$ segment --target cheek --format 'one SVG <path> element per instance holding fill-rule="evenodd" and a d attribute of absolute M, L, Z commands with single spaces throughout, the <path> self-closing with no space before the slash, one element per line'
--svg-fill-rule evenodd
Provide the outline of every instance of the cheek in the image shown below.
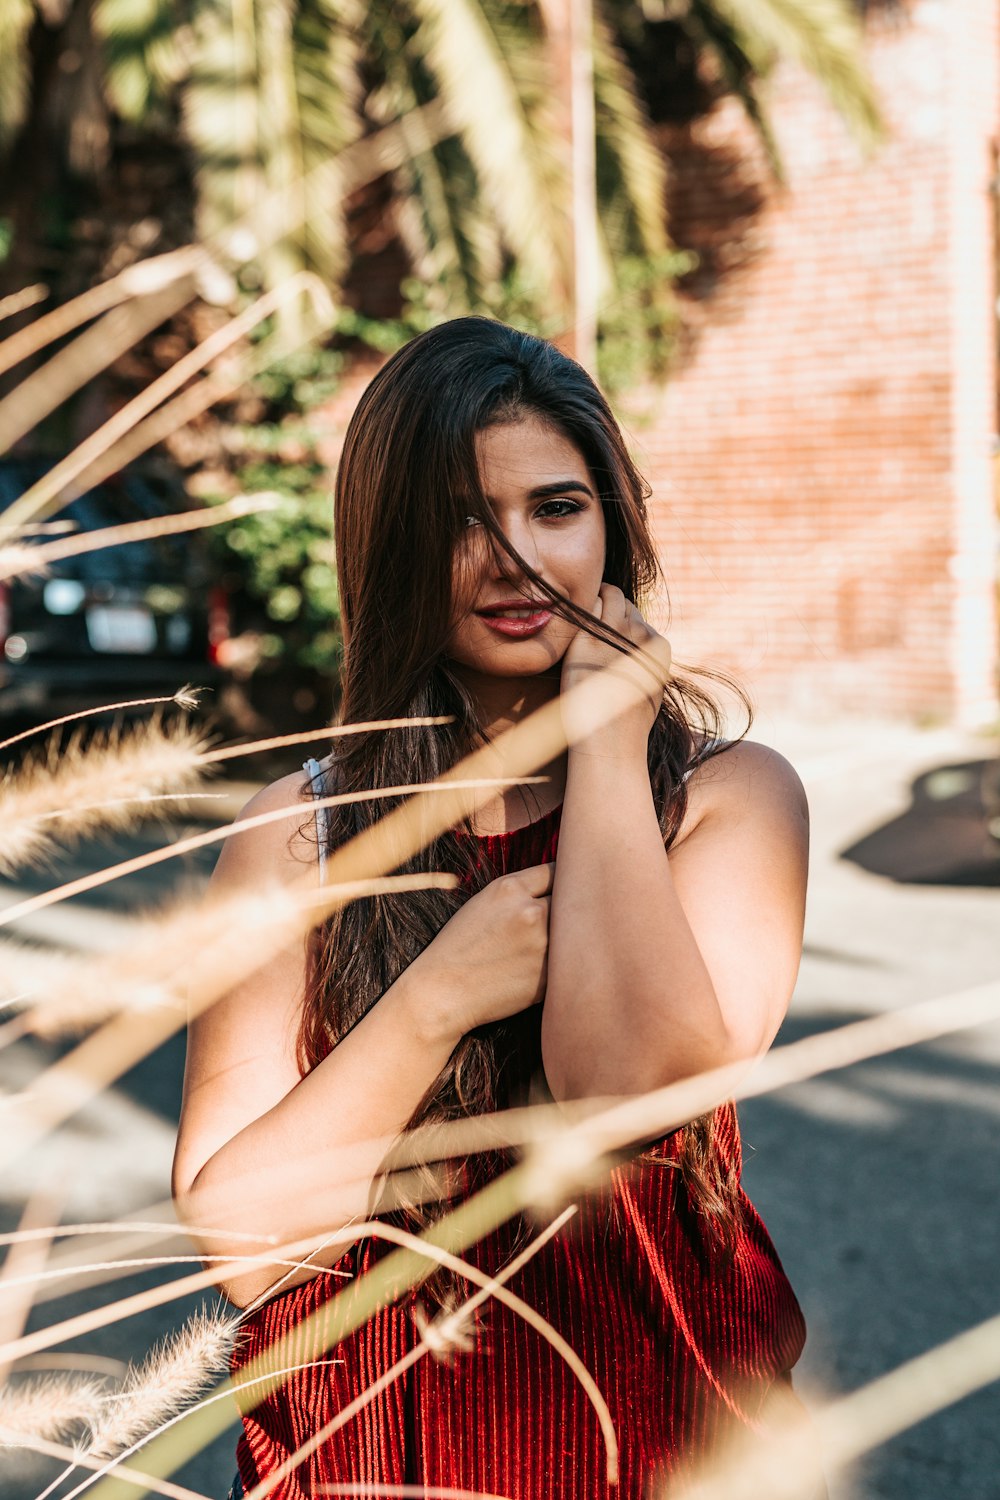
<path fill-rule="evenodd" d="M 453 559 L 451 574 L 451 599 L 450 616 L 452 627 L 468 612 L 478 595 L 479 583 L 479 571 L 467 547 L 457 551 Z"/>

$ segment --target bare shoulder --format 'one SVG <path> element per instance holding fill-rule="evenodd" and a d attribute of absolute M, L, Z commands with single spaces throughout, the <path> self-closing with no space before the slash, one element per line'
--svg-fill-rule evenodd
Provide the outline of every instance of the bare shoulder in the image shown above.
<path fill-rule="evenodd" d="M 688 781 L 689 803 L 679 837 L 684 838 L 705 821 L 734 823 L 766 821 L 772 826 L 776 822 L 786 829 L 807 830 L 809 817 L 807 797 L 800 777 L 788 759 L 772 748 L 752 740 L 738 740 L 716 753 L 694 770 Z"/>
<path fill-rule="evenodd" d="M 316 845 L 309 805 L 312 789 L 310 779 L 303 769 L 277 779 L 261 789 L 242 808 L 234 821 L 234 831 L 225 841 L 212 879 L 213 889 L 269 878 L 291 879 L 301 874 L 304 865 L 316 861 Z"/>

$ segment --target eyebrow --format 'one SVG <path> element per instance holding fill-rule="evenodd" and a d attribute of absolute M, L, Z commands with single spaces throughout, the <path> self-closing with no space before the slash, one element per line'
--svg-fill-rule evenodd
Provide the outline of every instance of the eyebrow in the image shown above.
<path fill-rule="evenodd" d="M 584 484 L 582 478 L 554 478 L 546 484 L 537 484 L 528 490 L 528 499 L 545 499 L 550 495 L 564 495 L 567 490 L 576 490 L 582 495 L 587 495 L 592 499 L 598 499 L 589 484 Z M 495 495 L 486 495 L 487 502 L 491 505 L 496 505 Z"/>
<path fill-rule="evenodd" d="M 562 494 L 568 491 L 575 491 L 586 495 L 592 499 L 596 498 L 592 490 L 584 482 L 571 478 L 549 482 L 532 488 L 527 493 L 529 499 L 539 499 Z M 484 497 L 491 503 L 496 503 L 493 496 Z"/>
<path fill-rule="evenodd" d="M 574 479 L 564 479 L 534 487 L 528 492 L 529 498 L 535 499 L 558 494 L 568 491 L 578 491 L 594 499 L 593 493 L 589 487 L 581 481 Z"/>

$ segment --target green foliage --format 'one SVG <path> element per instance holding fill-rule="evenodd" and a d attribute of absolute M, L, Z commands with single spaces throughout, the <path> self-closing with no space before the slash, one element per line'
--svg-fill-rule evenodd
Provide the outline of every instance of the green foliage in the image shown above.
<path fill-rule="evenodd" d="M 285 358 L 255 380 L 252 391 L 267 403 L 269 420 L 229 429 L 227 436 L 236 482 L 244 493 L 267 491 L 284 497 L 278 507 L 213 528 L 212 541 L 223 568 L 237 571 L 261 619 L 262 665 L 286 664 L 334 678 L 340 661 L 341 647 L 339 594 L 333 562 L 331 474 L 316 453 L 318 434 L 309 413 L 335 390 L 344 359 L 338 351 L 312 347 Z M 226 496 L 208 497 L 218 503 Z"/>
<path fill-rule="evenodd" d="M 618 288 L 615 298 L 604 305 L 599 322 L 597 357 L 599 381 L 606 392 L 613 396 L 621 393 L 644 377 L 664 378 L 676 345 L 677 312 L 674 288 L 675 279 L 693 269 L 696 257 L 686 252 L 670 251 L 656 257 L 629 256 L 616 265 Z"/>

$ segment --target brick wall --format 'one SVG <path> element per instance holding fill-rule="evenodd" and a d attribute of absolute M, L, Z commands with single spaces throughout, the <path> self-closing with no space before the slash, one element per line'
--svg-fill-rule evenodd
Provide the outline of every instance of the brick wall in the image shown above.
<path fill-rule="evenodd" d="M 817 86 L 794 68 L 779 70 L 767 95 L 786 174 L 778 186 L 739 105 L 730 99 L 690 127 L 663 129 L 662 143 L 671 163 L 671 225 L 677 243 L 698 250 L 702 262 L 684 288 L 684 352 L 665 390 L 633 392 L 620 413 L 653 490 L 653 516 L 672 604 L 671 638 L 678 658 L 735 672 L 763 710 L 823 717 L 845 712 L 982 723 L 997 713 L 997 537 L 992 453 L 997 423 L 994 146 L 1000 127 L 1000 0 L 902 0 L 868 21 L 868 55 L 889 127 L 887 140 L 865 160 Z M 335 429 L 341 428 L 378 360 L 355 370 L 336 401 Z"/>
<path fill-rule="evenodd" d="M 667 389 L 630 402 L 627 417 L 636 452 L 653 485 L 655 521 L 673 605 L 672 638 L 679 656 L 736 671 L 764 708 L 820 715 L 847 710 L 980 722 L 995 712 L 997 641 L 995 598 L 996 536 L 991 451 L 996 425 L 995 200 L 990 191 L 998 116 L 998 7 L 994 0 L 928 1 L 869 23 L 868 53 L 891 131 L 887 141 L 865 161 L 814 84 L 790 68 L 775 77 L 769 103 L 786 169 L 785 186 L 775 186 L 739 107 L 730 100 L 693 126 L 663 136 L 673 169 L 672 210 L 675 237 L 703 255 L 685 293 L 686 351 Z"/>

